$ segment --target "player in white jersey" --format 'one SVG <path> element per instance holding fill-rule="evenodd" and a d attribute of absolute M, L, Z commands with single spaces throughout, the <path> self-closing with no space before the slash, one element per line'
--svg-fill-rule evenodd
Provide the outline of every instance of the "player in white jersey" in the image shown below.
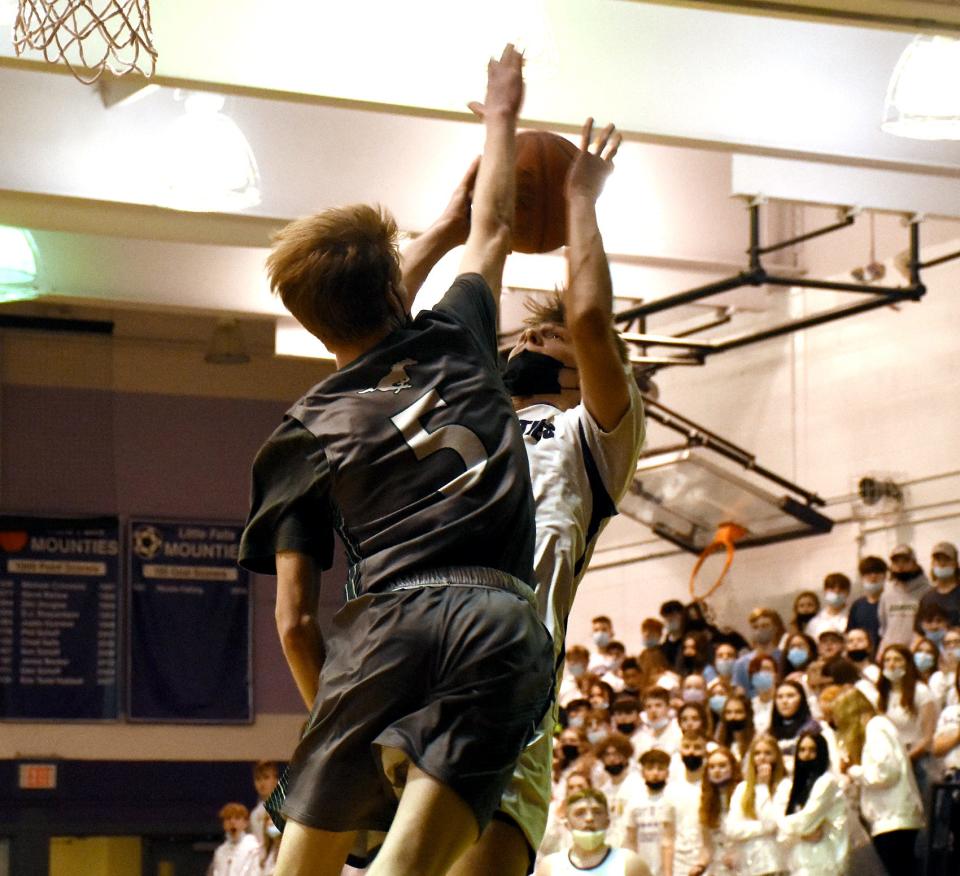
<path fill-rule="evenodd" d="M 574 842 L 570 849 L 549 855 L 542 859 L 536 870 L 536 876 L 577 876 L 586 872 L 598 876 L 650 876 L 650 869 L 635 853 L 626 849 L 613 847 L 608 843 L 606 834 L 609 822 L 606 797 L 600 792 L 590 788 L 570 796 L 566 801 L 567 821 Z"/>
<path fill-rule="evenodd" d="M 558 673 L 562 668 L 567 619 L 579 584 L 603 526 L 616 512 L 616 504 L 629 487 L 645 432 L 640 393 L 626 367 L 626 352 L 612 325 L 612 286 L 595 207 L 621 139 L 611 124 L 592 142 L 592 118 L 584 126 L 580 151 L 568 175 L 568 281 L 566 291 L 543 307 L 531 307 L 532 317 L 510 357 L 505 378 L 522 426 L 534 492 L 536 524 L 535 568 L 539 614 L 553 636 Z M 508 876 L 524 876 L 543 835 L 551 793 L 551 749 L 556 706 L 546 716 L 536 739 L 525 749 L 496 816 L 477 843 L 450 871 L 457 876 L 482 876 L 494 872 Z M 414 267 L 419 280 L 444 252 L 435 250 Z"/>

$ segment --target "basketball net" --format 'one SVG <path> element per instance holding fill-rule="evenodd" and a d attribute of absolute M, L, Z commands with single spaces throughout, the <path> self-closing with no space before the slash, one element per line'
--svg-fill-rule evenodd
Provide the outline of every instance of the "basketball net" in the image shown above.
<path fill-rule="evenodd" d="M 722 584 L 727 573 L 733 561 L 735 552 L 735 542 L 749 533 L 747 529 L 733 522 L 726 522 L 719 525 L 713 540 L 701 553 L 692 572 L 689 586 L 691 598 L 695 602 L 702 602 L 706 600 L 716 592 Z M 722 570 L 717 579 L 707 592 L 701 596 L 696 595 L 695 583 L 696 577 L 707 557 L 723 548 L 726 552 L 726 559 Z"/>
<path fill-rule="evenodd" d="M 77 79 L 85 84 L 93 84 L 108 69 L 117 76 L 136 70 L 148 78 L 155 70 L 157 55 L 152 40 L 149 0 L 19 0 L 19 10 L 14 24 L 13 45 L 18 57 L 28 50 L 41 51 L 48 62 L 63 61 Z"/>

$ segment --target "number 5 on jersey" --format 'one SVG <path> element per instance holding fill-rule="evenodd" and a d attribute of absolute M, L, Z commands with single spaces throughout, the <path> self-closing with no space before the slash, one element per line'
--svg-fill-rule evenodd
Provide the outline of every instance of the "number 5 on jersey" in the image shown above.
<path fill-rule="evenodd" d="M 444 496 L 451 497 L 470 488 L 480 479 L 487 462 L 487 455 L 482 443 L 475 433 L 465 426 L 454 424 L 443 425 L 431 432 L 426 431 L 419 419 L 432 411 L 447 406 L 434 388 L 405 409 L 395 415 L 391 419 L 419 460 L 444 448 L 452 450 L 460 456 L 467 470 L 438 489 Z"/>

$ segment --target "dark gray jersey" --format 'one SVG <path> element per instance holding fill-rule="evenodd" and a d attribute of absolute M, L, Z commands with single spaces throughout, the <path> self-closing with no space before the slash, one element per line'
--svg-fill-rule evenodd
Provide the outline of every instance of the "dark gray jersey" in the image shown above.
<path fill-rule="evenodd" d="M 370 351 L 318 384 L 296 403 L 260 451 L 254 463 L 252 504 L 240 551 L 240 564 L 254 571 L 274 574 L 276 552 L 290 550 L 310 554 L 326 569 L 330 566 L 333 530 L 343 539 L 350 567 L 347 595 L 350 599 L 400 576 L 446 567 L 484 566 L 504 571 L 532 585 L 534 525 L 530 482 L 521 433 L 497 367 L 494 301 L 484 280 L 478 275 L 461 275 L 434 310 L 422 312 L 408 327 L 395 331 Z"/>

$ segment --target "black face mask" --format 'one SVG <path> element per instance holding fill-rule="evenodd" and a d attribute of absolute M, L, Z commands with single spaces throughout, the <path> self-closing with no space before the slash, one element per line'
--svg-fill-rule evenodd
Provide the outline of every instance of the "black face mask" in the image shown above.
<path fill-rule="evenodd" d="M 797 620 L 800 625 L 804 625 L 816 616 L 816 612 L 797 612 L 796 615 Z"/>
<path fill-rule="evenodd" d="M 562 391 L 559 380 L 559 371 L 564 367 L 563 363 L 552 357 L 528 350 L 524 350 L 509 360 L 503 374 L 504 383 L 511 396 L 526 397 L 542 394 L 556 394 Z"/>
<path fill-rule="evenodd" d="M 626 763 L 615 763 L 611 764 L 604 764 L 605 771 L 612 776 L 617 776 L 621 774 L 626 767 Z"/>
<path fill-rule="evenodd" d="M 699 755 L 685 755 L 681 758 L 687 770 L 694 772 L 700 769 L 704 761 L 704 757 Z"/>
<path fill-rule="evenodd" d="M 726 724 L 729 729 L 734 732 L 741 732 L 746 726 L 747 722 L 745 718 L 741 719 L 735 719 L 727 720 Z"/>
<path fill-rule="evenodd" d="M 650 791 L 654 792 L 658 792 L 663 790 L 666 785 L 666 781 L 657 781 L 653 782 L 649 781 L 646 781 L 646 784 Z"/>
<path fill-rule="evenodd" d="M 867 649 L 854 649 L 847 652 L 849 659 L 856 663 L 864 661 L 869 657 L 869 653 Z"/>
<path fill-rule="evenodd" d="M 578 746 L 573 744 L 566 744 L 561 747 L 561 751 L 564 757 L 567 761 L 575 760 L 579 755 L 580 751 Z"/>
<path fill-rule="evenodd" d="M 617 730 L 621 733 L 628 736 L 633 734 L 637 726 L 635 722 L 623 722 L 616 724 Z"/>
<path fill-rule="evenodd" d="M 906 582 L 911 580 L 918 574 L 918 570 L 912 570 L 910 571 L 891 571 L 890 574 L 897 580 L 901 582 Z"/>

